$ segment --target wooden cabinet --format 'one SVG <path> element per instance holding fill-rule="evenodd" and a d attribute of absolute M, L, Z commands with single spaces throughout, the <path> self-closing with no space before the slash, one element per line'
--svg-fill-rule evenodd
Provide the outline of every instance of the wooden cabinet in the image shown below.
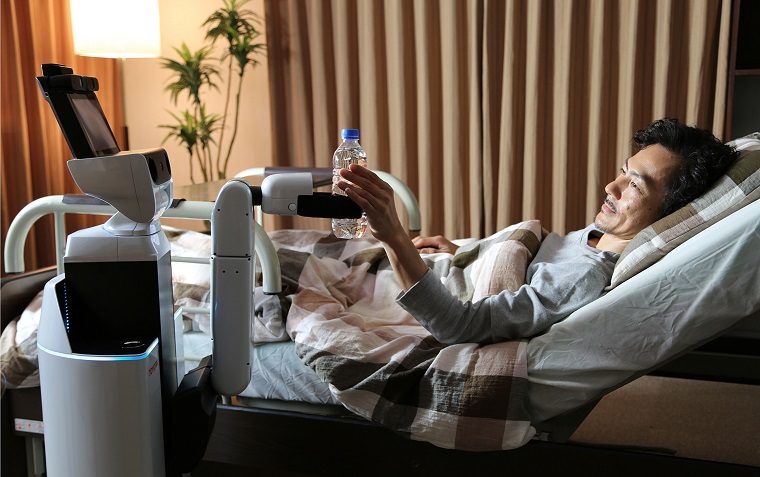
<path fill-rule="evenodd" d="M 729 65 L 728 91 L 724 140 L 732 139 L 743 136 L 751 132 L 760 131 L 760 0 L 734 0 L 732 11 L 731 43 Z"/>

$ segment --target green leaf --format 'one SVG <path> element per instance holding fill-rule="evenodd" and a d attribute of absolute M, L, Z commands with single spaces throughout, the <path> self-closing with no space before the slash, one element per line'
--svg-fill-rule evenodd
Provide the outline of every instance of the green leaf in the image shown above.
<path fill-rule="evenodd" d="M 236 65 L 239 78 L 235 109 L 235 120 L 231 138 L 225 146 L 228 150 L 223 169 L 216 172 L 221 179 L 226 175 L 227 161 L 237 134 L 238 118 L 240 107 L 240 86 L 247 67 L 258 65 L 260 55 L 266 55 L 266 43 L 256 41 L 262 34 L 263 22 L 260 16 L 245 7 L 249 0 L 223 0 L 222 7 L 212 12 L 202 25 L 206 32 L 207 44 L 194 52 L 183 42 L 179 48 L 174 48 L 175 58 L 162 58 L 162 66 L 171 73 L 166 88 L 174 105 L 182 95 L 192 102 L 191 111 L 186 110 L 178 114 L 170 113 L 176 123 L 160 125 L 168 132 L 163 142 L 173 139 L 186 148 L 191 157 L 197 159 L 205 178 L 207 172 L 211 173 L 212 156 L 208 145 L 216 144 L 219 137 L 217 165 L 219 167 L 222 155 L 222 139 L 225 133 L 222 129 L 226 123 L 227 108 L 233 84 L 231 77 L 225 81 L 220 72 L 222 62 L 230 61 L 225 67 L 232 73 L 232 64 Z M 212 89 L 219 90 L 221 83 L 227 94 L 224 116 L 207 112 L 203 99 L 206 92 Z M 221 59 L 212 57 L 212 49 L 218 39 L 227 43 L 222 49 Z"/>
<path fill-rule="evenodd" d="M 201 90 L 205 87 L 219 90 L 214 80 L 220 76 L 218 67 L 210 62 L 214 59 L 210 57 L 211 46 L 204 47 L 194 52 L 183 42 L 180 48 L 173 48 L 180 58 L 180 61 L 162 57 L 162 66 L 173 73 L 169 83 L 165 88 L 169 93 L 174 105 L 183 91 L 193 103 L 197 104 L 201 102 Z"/>

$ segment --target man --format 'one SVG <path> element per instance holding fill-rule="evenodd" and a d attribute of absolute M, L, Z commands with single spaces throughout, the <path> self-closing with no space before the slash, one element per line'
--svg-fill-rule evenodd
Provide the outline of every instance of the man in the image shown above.
<path fill-rule="evenodd" d="M 504 291 L 476 302 L 461 302 L 449 293 L 421 258 L 419 252 L 456 252 L 456 245 L 442 237 L 407 239 L 395 209 L 392 189 L 369 170 L 356 166 L 341 170 L 340 188 L 366 211 L 371 231 L 384 245 L 403 291 L 396 300 L 438 340 L 444 343 L 491 342 L 534 336 L 600 296 L 610 280 L 615 262 L 629 241 L 639 232 L 660 218 L 678 209 L 700 195 L 725 172 L 737 155 L 733 150 L 716 139 L 710 132 L 687 126 L 672 119 L 662 119 L 635 133 L 633 140 L 640 151 L 626 160 L 618 176 L 605 187 L 606 196 L 592 225 L 563 237 L 553 234 L 547 236 L 527 270 L 526 283 L 516 292 Z"/>

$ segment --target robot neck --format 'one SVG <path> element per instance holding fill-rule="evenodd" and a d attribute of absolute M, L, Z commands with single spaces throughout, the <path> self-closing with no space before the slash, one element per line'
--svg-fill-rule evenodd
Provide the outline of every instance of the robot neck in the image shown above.
<path fill-rule="evenodd" d="M 138 223 L 128 218 L 120 212 L 116 212 L 103 226 L 106 231 L 115 236 L 147 236 L 157 234 L 161 229 L 160 221 L 155 219 L 148 223 Z"/>

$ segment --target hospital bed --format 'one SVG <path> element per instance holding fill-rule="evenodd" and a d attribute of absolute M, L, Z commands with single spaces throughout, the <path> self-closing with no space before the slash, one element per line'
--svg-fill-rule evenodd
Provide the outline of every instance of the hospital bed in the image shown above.
<path fill-rule="evenodd" d="M 276 343 L 255 347 L 254 384 L 241 395 L 219 405 L 216 426 L 203 460 L 232 475 L 250 468 L 299 474 L 356 475 L 385 475 L 390 473 L 455 474 L 471 471 L 567 471 L 575 467 L 598 473 L 637 474 L 656 465 L 658 470 L 723 475 L 758 475 L 760 460 L 742 461 L 746 465 L 680 457 L 676 450 L 639 444 L 634 446 L 610 445 L 604 442 L 584 443 L 571 436 L 603 396 L 643 375 L 662 376 L 736 387 L 756 394 L 760 383 L 760 289 L 757 272 L 757 249 L 760 244 L 760 201 L 756 201 L 708 228 L 652 266 L 531 341 L 530 355 L 541 364 L 541 373 L 532 380 L 533 392 L 551 393 L 577 400 L 565 411 L 536 423 L 539 438 L 514 451 L 472 453 L 439 449 L 429 444 L 407 440 L 386 429 L 356 417 L 334 403 L 314 375 L 298 361 L 290 343 Z M 597 339 L 614 337 L 621 330 L 600 328 L 607 321 L 652 314 L 647 298 L 665 277 L 672 282 L 674 269 L 693 288 L 701 288 L 704 292 L 688 299 L 707 305 L 713 300 L 718 306 L 706 314 L 725 314 L 730 326 L 693 323 L 695 329 L 670 338 L 686 341 L 663 351 L 645 350 L 654 354 L 615 369 L 593 369 L 587 361 L 563 357 L 555 343 L 573 341 L 586 332 Z M 40 468 L 41 435 L 37 424 L 41 419 L 38 388 L 7 390 L 3 402 L 3 465 L 23 462 L 19 455 L 27 454 L 27 472 Z M 3 279 L 2 319 L 4 328 L 56 272 L 55 268 Z M 107 205 L 71 204 L 62 197 L 45 198 L 34 214 L 54 213 L 57 239 L 64 239 L 63 213 L 112 213 Z M 169 211 L 164 217 L 208 219 L 210 204 L 185 201 Z M 756 436 L 736 434 L 734 444 L 757 448 Z M 184 345 L 204 349 L 203 335 L 190 333 Z M 269 253 L 266 236 L 257 236 L 257 251 L 261 258 Z M 22 248 L 25 234 L 10 236 L 5 248 Z M 757 422 L 757 411 L 736 408 L 736 413 L 749 422 Z M 730 286 L 698 268 L 715 271 L 722 267 L 723 278 L 730 277 Z M 8 258 L 19 253 L 6 254 L 6 265 L 18 273 L 24 268 Z M 408 219 L 414 228 L 414 213 Z M 264 268 L 272 263 L 262 258 Z"/>

